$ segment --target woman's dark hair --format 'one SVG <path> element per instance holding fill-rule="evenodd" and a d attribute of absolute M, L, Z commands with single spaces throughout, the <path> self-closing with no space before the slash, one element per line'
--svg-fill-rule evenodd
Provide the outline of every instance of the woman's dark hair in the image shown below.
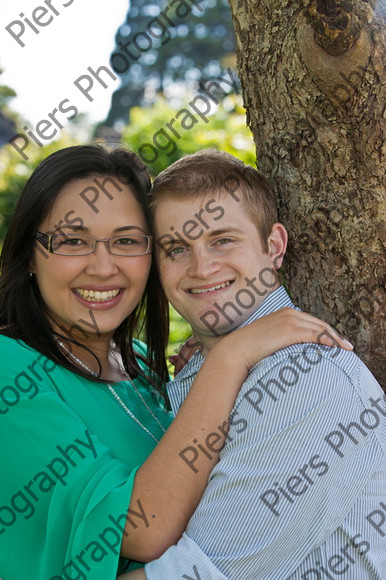
<path fill-rule="evenodd" d="M 65 148 L 54 153 L 45 159 L 34 171 L 26 184 L 15 209 L 4 243 L 0 260 L 2 274 L 0 278 L 0 333 L 15 339 L 19 339 L 61 365 L 80 375 L 90 379 L 89 375 L 69 360 L 59 348 L 34 276 L 29 277 L 29 265 L 35 245 L 35 233 L 55 202 L 57 196 L 64 186 L 73 180 L 90 176 L 107 176 L 129 185 L 143 210 L 149 225 L 150 221 L 148 193 L 151 185 L 148 169 L 136 154 L 123 148 L 108 150 L 100 145 L 83 145 Z M 165 359 L 165 352 L 168 335 L 168 314 L 167 301 L 160 284 L 154 259 L 144 294 L 136 309 L 117 327 L 113 338 L 121 353 L 124 365 L 132 378 L 142 373 L 133 350 L 133 338 L 141 320 L 145 330 L 148 349 L 147 363 L 158 378 L 153 377 L 155 386 L 164 394 L 163 386 L 168 377 Z"/>

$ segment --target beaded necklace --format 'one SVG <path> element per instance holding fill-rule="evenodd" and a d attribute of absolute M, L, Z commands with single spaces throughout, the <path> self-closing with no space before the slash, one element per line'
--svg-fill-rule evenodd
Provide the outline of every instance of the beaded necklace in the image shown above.
<path fill-rule="evenodd" d="M 141 393 L 139 392 L 130 376 L 129 376 L 120 359 L 116 354 L 114 350 L 110 352 L 117 363 L 121 373 L 127 377 L 131 386 L 145 408 L 152 417 L 158 424 L 163 432 L 164 434 L 166 430 L 144 399 Z M 107 387 L 117 401 L 134 422 L 138 425 L 157 443 L 160 442 L 150 430 L 145 427 L 128 407 L 124 403 L 110 383 L 107 383 Z M 73 354 L 59 339 L 57 341 L 59 345 L 77 364 L 88 372 L 92 376 L 96 377 L 99 375 Z"/>

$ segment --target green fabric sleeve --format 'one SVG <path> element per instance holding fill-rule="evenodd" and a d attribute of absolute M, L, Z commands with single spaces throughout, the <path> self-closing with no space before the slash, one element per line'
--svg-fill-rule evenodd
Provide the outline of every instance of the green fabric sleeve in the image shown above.
<path fill-rule="evenodd" d="M 37 580 L 115 580 L 119 561 L 120 546 L 136 471 L 144 458 L 130 450 L 130 459 L 126 462 L 100 439 L 96 430 L 88 425 L 52 385 L 73 374 L 59 367 L 35 351 L 10 340 L 0 336 L 0 350 L 2 363 L 0 371 L 0 433 L 1 441 L 0 458 L 5 474 L 0 480 L 0 575 L 5 580 L 20 580 L 26 578 Z M 135 508 L 128 521 L 133 528 L 149 525 L 150 518 L 139 498 L 135 498 Z M 113 427 L 115 413 L 119 420 L 128 420 L 115 405 L 102 419 Z M 97 395 L 99 386 L 90 383 Z M 95 414 L 100 411 L 95 403 Z M 93 406 L 93 398 L 88 403 Z"/>

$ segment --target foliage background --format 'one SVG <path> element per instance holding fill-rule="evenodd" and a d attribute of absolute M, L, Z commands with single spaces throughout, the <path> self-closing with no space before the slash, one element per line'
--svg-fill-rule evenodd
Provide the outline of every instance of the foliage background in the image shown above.
<path fill-rule="evenodd" d="M 14 127 L 22 127 L 26 121 L 12 107 L 12 99 L 15 94 L 11 87 L 0 86 L 0 115 L 7 125 L 7 133 L 0 127 L 0 177 L 0 246 L 7 230 L 17 199 L 34 167 L 47 156 L 56 150 L 68 146 L 94 140 L 122 142 L 136 152 L 145 143 L 153 143 L 154 133 L 165 126 L 181 108 L 187 107 L 190 100 L 199 91 L 199 83 L 214 79 L 230 66 L 237 78 L 233 23 L 228 0 L 205 0 L 198 9 L 193 9 L 185 18 L 172 16 L 176 23 L 137 60 L 122 74 L 111 65 L 116 75 L 120 77 L 121 85 L 112 96 L 110 109 L 102 122 L 92 125 L 81 114 L 62 130 L 58 139 L 40 148 L 36 146 L 28 149 L 29 160 L 24 160 L 7 142 L 15 132 Z M 175 146 L 160 151 L 153 163 L 147 163 L 153 176 L 184 155 L 209 147 L 225 150 L 251 165 L 256 165 L 255 148 L 250 131 L 246 126 L 245 115 L 241 96 L 232 94 L 222 99 L 218 106 L 213 105 L 208 115 L 208 124 L 199 118 L 190 130 L 179 130 L 181 137 L 174 140 Z M 131 0 L 128 4 L 126 18 L 117 31 L 115 38 L 115 47 L 112 53 L 122 50 L 118 48 L 146 30 L 151 19 L 160 14 L 160 4 L 152 0 Z M 178 352 L 179 347 L 191 333 L 190 326 L 171 307 L 170 316 L 171 323 L 168 355 Z M 160 2 L 165 7 L 168 2 Z M 166 33 L 171 38 L 166 41 Z"/>
<path fill-rule="evenodd" d="M 176 141 L 176 150 L 171 156 L 161 150 L 154 163 L 149 166 L 151 172 L 154 176 L 180 157 L 208 147 L 213 147 L 227 151 L 251 165 L 255 165 L 254 146 L 250 132 L 245 123 L 245 113 L 239 96 L 231 95 L 223 100 L 217 108 L 210 113 L 207 125 L 202 121 L 194 125 L 191 130 L 181 131 L 181 138 Z M 24 185 L 35 166 L 47 156 L 58 149 L 79 143 L 79 133 L 73 130 L 69 132 L 62 131 L 60 138 L 41 148 L 31 149 L 30 158 L 26 162 L 10 145 L 0 149 L 0 245 L 5 236 L 16 201 Z M 188 91 L 180 100 L 177 107 L 172 105 L 161 93 L 152 105 L 133 107 L 130 112 L 130 117 L 122 132 L 122 142 L 136 152 L 143 143 L 151 142 L 155 131 L 164 126 L 185 103 L 190 99 Z M 170 313 L 170 338 L 167 354 L 176 353 L 181 345 L 191 333 L 190 327 L 172 307 Z M 1 109 L 16 118 L 17 114 L 9 109 L 7 100 Z M 92 140 L 93 127 L 89 127 L 89 140 Z M 84 135 L 84 126 L 81 127 Z"/>

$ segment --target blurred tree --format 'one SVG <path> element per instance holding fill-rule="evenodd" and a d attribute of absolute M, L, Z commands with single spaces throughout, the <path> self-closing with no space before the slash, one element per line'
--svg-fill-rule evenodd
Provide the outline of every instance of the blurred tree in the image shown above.
<path fill-rule="evenodd" d="M 111 109 L 103 126 L 113 127 L 119 121 L 126 122 L 128 113 L 132 107 L 152 103 L 160 92 L 170 97 L 176 89 L 176 82 L 197 83 L 220 74 L 220 63 L 228 65 L 235 62 L 234 47 L 234 33 L 230 9 L 227 0 L 194 0 L 179 3 L 170 2 L 161 9 L 155 1 L 141 0 L 131 0 L 130 6 L 125 23 L 120 27 L 116 36 L 116 47 L 110 58 L 111 65 L 116 74 L 121 76 L 122 85 L 113 95 Z"/>
<path fill-rule="evenodd" d="M 8 146 L 3 147 L 0 151 L 0 246 L 8 228 L 11 217 L 18 198 L 27 180 L 35 167 L 45 158 L 56 150 L 75 144 L 74 139 L 68 135 L 63 134 L 61 138 L 44 146 L 44 148 L 35 148 L 28 161 L 22 160 L 19 154 L 12 147 Z"/>
<path fill-rule="evenodd" d="M 176 111 L 167 101 L 164 97 L 160 96 L 152 107 L 136 107 L 131 110 L 130 124 L 124 129 L 122 139 L 131 149 L 138 152 L 145 143 L 150 143 L 157 150 L 153 163 L 145 160 L 153 175 L 157 174 L 179 158 L 185 155 L 207 147 L 219 148 L 228 152 L 243 160 L 246 164 L 255 165 L 256 161 L 253 142 L 251 134 L 245 123 L 245 112 L 239 103 L 240 99 L 233 95 L 225 98 L 214 112 L 209 116 L 207 125 L 202 121 L 197 123 L 189 130 L 180 130 L 181 136 L 179 140 L 165 128 L 164 149 L 156 148 L 153 141 L 154 133 L 165 126 L 175 115 Z"/>
<path fill-rule="evenodd" d="M 13 120 L 8 107 L 8 103 L 10 99 L 16 95 L 15 91 L 7 86 L 0 85 L 0 147 L 9 141 L 9 140 L 13 135 L 15 133 L 16 127 L 15 121 Z M 0 67 L 0 76 L 3 71 Z"/>
<path fill-rule="evenodd" d="M 90 134 L 90 128 L 86 117 L 82 114 L 72 121 L 66 132 L 62 132 L 60 138 L 46 145 L 42 148 L 36 147 L 30 152 L 28 161 L 24 161 L 15 149 L 6 145 L 17 132 L 17 126 L 21 127 L 26 124 L 23 118 L 9 106 L 9 101 L 17 95 L 14 90 L 6 86 L 0 86 L 0 147 L 4 145 L 0 150 L 0 248 L 8 227 L 17 200 L 29 176 L 38 163 L 56 150 L 78 143 L 80 138 L 86 142 Z"/>

